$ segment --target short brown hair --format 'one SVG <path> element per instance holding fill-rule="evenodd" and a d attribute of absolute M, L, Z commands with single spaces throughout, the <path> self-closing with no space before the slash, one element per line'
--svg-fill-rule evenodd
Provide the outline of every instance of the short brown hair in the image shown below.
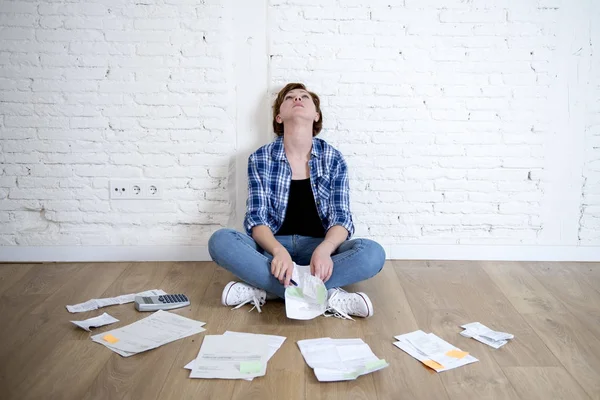
<path fill-rule="evenodd" d="M 301 89 L 308 92 L 312 99 L 319 116 L 318 121 L 313 122 L 313 137 L 319 134 L 322 128 L 323 118 L 320 106 L 320 99 L 316 94 L 307 90 L 305 85 L 301 83 L 288 83 L 284 88 L 280 90 L 273 106 L 273 127 L 274 131 L 277 136 L 283 136 L 284 132 L 284 127 L 283 123 L 277 123 L 276 118 L 280 111 L 281 104 L 282 104 L 287 93 L 295 89 Z"/>

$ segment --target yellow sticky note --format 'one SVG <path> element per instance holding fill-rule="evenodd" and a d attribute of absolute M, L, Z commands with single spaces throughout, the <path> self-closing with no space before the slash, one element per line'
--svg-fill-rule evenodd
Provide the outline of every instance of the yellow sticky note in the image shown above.
<path fill-rule="evenodd" d="M 469 353 L 455 349 L 453 350 L 451 350 L 445 353 L 447 356 L 459 359 L 461 359 L 468 355 Z"/>
<path fill-rule="evenodd" d="M 432 360 L 426 360 L 422 363 L 429 367 L 435 370 L 444 368 L 443 365 L 440 364 Z"/>
<path fill-rule="evenodd" d="M 110 334 L 106 334 L 108 335 L 103 336 L 103 339 L 108 342 L 113 344 L 119 341 L 119 339 Z"/>

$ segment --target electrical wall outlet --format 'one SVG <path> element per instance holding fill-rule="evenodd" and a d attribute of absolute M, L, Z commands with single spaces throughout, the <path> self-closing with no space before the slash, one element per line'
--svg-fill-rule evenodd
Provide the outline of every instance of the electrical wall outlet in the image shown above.
<path fill-rule="evenodd" d="M 162 189 L 163 185 L 162 181 L 154 180 L 136 179 L 126 180 L 116 179 L 110 181 L 109 193 L 112 200 L 143 200 L 162 199 Z"/>

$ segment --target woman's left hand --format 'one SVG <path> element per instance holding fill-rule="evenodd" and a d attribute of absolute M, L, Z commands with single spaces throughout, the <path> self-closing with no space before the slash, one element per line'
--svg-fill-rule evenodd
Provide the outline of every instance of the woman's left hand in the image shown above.
<path fill-rule="evenodd" d="M 330 278 L 332 274 L 333 270 L 333 262 L 330 253 L 326 248 L 322 248 L 320 246 L 315 249 L 312 255 L 310 263 L 310 268 L 311 274 L 315 276 L 320 278 L 323 282 L 327 282 Z"/>

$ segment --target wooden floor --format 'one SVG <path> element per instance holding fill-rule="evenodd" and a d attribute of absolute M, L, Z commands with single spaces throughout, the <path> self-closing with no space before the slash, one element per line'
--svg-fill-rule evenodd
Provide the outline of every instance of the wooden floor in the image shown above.
<path fill-rule="evenodd" d="M 304 322 L 286 319 L 283 302 L 268 302 L 261 313 L 247 311 L 250 306 L 234 311 L 220 305 L 221 290 L 233 276 L 208 262 L 186 263 L 32 264 L 0 265 L 0 399 L 255 399 L 457 399 L 600 399 L 600 264 L 579 263 L 432 262 L 388 261 L 379 276 L 348 289 L 365 291 L 374 303 L 375 314 L 371 319 L 352 321 L 324 317 Z M 193 305 L 173 312 L 208 323 L 205 332 L 126 359 L 89 339 L 90 335 L 68 321 L 85 319 L 107 311 L 122 322 L 94 330 L 94 334 L 130 323 L 147 315 L 135 311 L 132 304 L 114 306 L 87 313 L 69 314 L 64 306 L 93 298 L 115 296 L 154 288 L 187 294 Z M 267 375 L 252 382 L 190 379 L 183 366 L 197 355 L 204 334 L 221 334 L 226 330 L 283 335 L 288 339 L 268 364 Z M 297 340 L 327 336 L 337 338 L 363 338 L 377 355 L 390 363 L 390 367 L 350 382 L 319 383 L 303 359 L 296 345 Z M 480 362 L 439 374 L 428 369 L 392 345 L 393 336 L 417 329 L 432 332 L 476 357 Z M 514 340 L 498 351 L 459 335 L 461 323 L 479 321 L 493 328 L 515 334 Z"/>

